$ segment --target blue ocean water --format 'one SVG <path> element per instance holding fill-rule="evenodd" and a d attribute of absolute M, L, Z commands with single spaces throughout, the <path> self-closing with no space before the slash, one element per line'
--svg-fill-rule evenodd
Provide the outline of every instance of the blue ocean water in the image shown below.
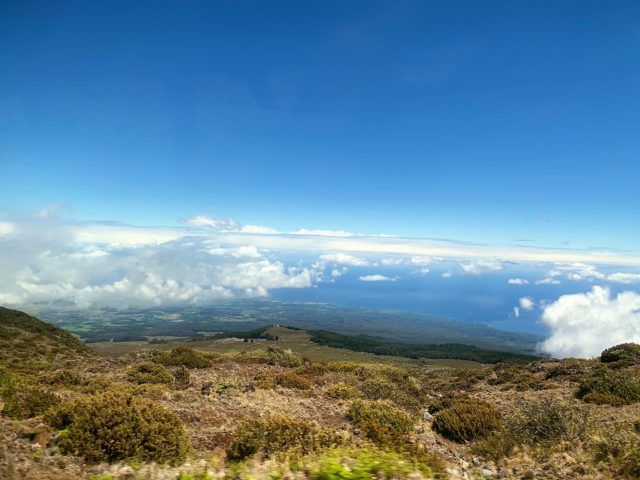
<path fill-rule="evenodd" d="M 588 292 L 596 285 L 605 285 L 610 287 L 613 293 L 631 289 L 628 285 L 610 284 L 601 279 L 570 280 L 566 274 L 555 278 L 558 284 L 535 284 L 546 276 L 550 266 L 530 267 L 511 265 L 499 271 L 476 275 L 451 272 L 452 268 L 440 264 L 440 268 L 433 268 L 424 276 L 409 268 L 379 269 L 368 267 L 349 267 L 348 272 L 334 281 L 324 282 L 314 288 L 277 290 L 272 294 L 273 298 L 280 300 L 324 302 L 343 306 L 410 311 L 451 318 L 459 321 L 480 323 L 504 330 L 534 333 L 544 335 L 549 333 L 547 326 L 540 320 L 544 306 L 556 301 L 561 295 Z M 359 277 L 376 273 L 396 279 L 392 281 L 364 282 Z M 529 297 L 536 305 L 530 310 L 520 308 L 517 315 L 515 309 L 522 297 Z M 510 284 L 508 279 L 522 278 L 528 282 L 524 284 Z M 442 277 L 445 272 L 452 273 L 449 277 Z"/>

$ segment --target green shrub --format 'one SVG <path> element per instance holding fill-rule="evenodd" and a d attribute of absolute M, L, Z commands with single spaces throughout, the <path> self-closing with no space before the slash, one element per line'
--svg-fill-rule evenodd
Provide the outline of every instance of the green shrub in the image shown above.
<path fill-rule="evenodd" d="M 15 419 L 21 419 L 30 418 L 41 414 L 58 404 L 59 400 L 57 396 L 49 390 L 26 379 L 9 373 L 4 368 L 0 367 L 0 398 L 4 403 L 2 414 Z"/>
<path fill-rule="evenodd" d="M 347 384 L 343 382 L 339 382 L 339 383 L 332 385 L 326 389 L 325 394 L 331 398 L 345 400 L 357 399 L 362 397 L 362 393 L 355 387 L 351 385 Z"/>
<path fill-rule="evenodd" d="M 572 441 L 579 439 L 584 434 L 587 421 L 586 415 L 583 409 L 576 403 L 546 398 L 526 404 L 507 420 L 507 432 L 519 443 L 534 446 L 548 447 L 558 443 L 563 440 Z"/>
<path fill-rule="evenodd" d="M 625 400 L 618 396 L 610 393 L 604 393 L 590 392 L 583 396 L 582 400 L 587 403 L 591 403 L 599 405 L 608 405 L 617 407 L 622 406 L 626 404 Z"/>
<path fill-rule="evenodd" d="M 344 442 L 343 438 L 329 429 L 320 428 L 317 424 L 306 421 L 293 419 L 279 415 L 268 418 L 248 420 L 240 424 L 235 432 L 229 454 L 230 458 L 244 458 L 256 454 L 266 457 L 279 452 L 289 452 L 304 455 L 322 448 L 326 448 L 339 445 Z"/>
<path fill-rule="evenodd" d="M 506 458 L 511 456 L 517 444 L 516 440 L 510 435 L 503 432 L 495 433 L 495 432 L 479 440 L 472 445 L 471 452 L 488 460 L 498 463 L 501 459 Z"/>
<path fill-rule="evenodd" d="M 437 461 L 419 461 L 399 453 L 380 450 L 375 448 L 359 449 L 349 448 L 351 449 L 332 449 L 313 457 L 307 458 L 293 465 L 292 471 L 303 471 L 307 477 L 316 480 L 369 480 L 377 478 L 401 480 L 413 478 L 413 474 L 418 473 L 424 478 L 432 478 L 441 473 L 443 469 L 441 463 Z"/>
<path fill-rule="evenodd" d="M 408 436 L 411 432 L 415 424 L 415 419 L 410 415 L 397 407 L 392 402 L 380 400 L 375 401 L 355 400 L 346 412 L 346 418 L 359 428 L 364 435 L 372 441 L 380 445 L 398 445 L 406 442 Z"/>
<path fill-rule="evenodd" d="M 640 479 L 640 447 L 634 446 L 624 455 L 620 461 L 620 467 L 618 473 L 623 477 L 634 479 Z"/>
<path fill-rule="evenodd" d="M 489 385 L 503 385 L 508 388 L 512 388 L 519 391 L 524 391 L 533 389 L 537 390 L 545 387 L 544 383 L 535 375 L 528 370 L 528 366 L 524 365 L 499 364 L 494 367 L 494 374 L 488 380 Z"/>
<path fill-rule="evenodd" d="M 173 373 L 174 380 L 176 388 L 184 389 L 188 388 L 190 384 L 190 374 L 187 368 L 183 366 L 179 366 Z"/>
<path fill-rule="evenodd" d="M 152 357 L 152 361 L 168 366 L 183 366 L 187 368 L 206 368 L 211 366 L 213 362 L 202 353 L 186 346 L 178 346 L 163 354 Z"/>
<path fill-rule="evenodd" d="M 130 368 L 127 373 L 127 379 L 133 383 L 142 384 L 169 384 L 174 381 L 174 377 L 163 365 L 151 362 L 142 362 Z"/>
<path fill-rule="evenodd" d="M 471 398 L 467 398 L 454 401 L 449 407 L 443 409 L 436 414 L 434 418 L 433 425 L 434 430 L 445 437 L 458 442 L 462 442 L 469 441 L 485 437 L 497 430 L 501 428 L 502 424 L 501 414 L 490 404 L 482 400 Z"/>
<path fill-rule="evenodd" d="M 623 343 L 606 349 L 601 353 L 600 360 L 602 363 L 615 364 L 614 366 L 628 366 L 640 364 L 640 345 L 633 343 Z"/>
<path fill-rule="evenodd" d="M 89 382 L 88 378 L 74 370 L 70 369 L 58 369 L 46 373 L 40 377 L 40 383 L 48 385 L 55 385 L 71 387 L 86 386 Z"/>
<path fill-rule="evenodd" d="M 312 384 L 310 380 L 306 377 L 293 373 L 287 373 L 276 376 L 276 382 L 280 387 L 302 390 L 309 390 L 312 388 Z"/>
<path fill-rule="evenodd" d="M 385 377 L 381 375 L 377 375 L 367 379 L 362 383 L 361 390 L 365 397 L 372 400 L 387 399 L 393 399 L 398 394 L 398 388 Z"/>
<path fill-rule="evenodd" d="M 294 367 L 299 367 L 301 364 L 301 360 L 300 356 L 288 349 L 284 349 L 280 347 L 274 346 L 269 346 L 266 351 L 267 357 L 267 363 L 273 365 L 278 365 L 289 368 Z"/>
<path fill-rule="evenodd" d="M 167 411 L 159 405 L 143 398 L 135 397 L 125 393 L 109 391 L 99 395 L 86 397 L 60 406 L 46 416 L 46 420 L 55 428 L 65 430 L 65 435 L 61 436 L 58 446 L 65 453 L 82 456 L 89 462 L 115 461 L 132 458 L 144 461 L 179 463 L 184 460 L 189 449 L 189 442 L 185 429 L 176 415 Z"/>
<path fill-rule="evenodd" d="M 579 388 L 576 394 L 577 398 L 584 399 L 594 399 L 603 400 L 608 398 L 614 404 L 631 404 L 640 401 L 640 372 L 635 369 L 628 369 L 614 370 L 601 368 L 582 380 L 579 384 Z M 598 394 L 597 397 L 593 395 L 586 397 L 590 394 Z"/>
<path fill-rule="evenodd" d="M 594 362 L 589 360 L 570 358 L 559 361 L 547 371 L 546 376 L 547 379 L 566 379 L 572 381 L 577 381 L 593 370 Z"/>

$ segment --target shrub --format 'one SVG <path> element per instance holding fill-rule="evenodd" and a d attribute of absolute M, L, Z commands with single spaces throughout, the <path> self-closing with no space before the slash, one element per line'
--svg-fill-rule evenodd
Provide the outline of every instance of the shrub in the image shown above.
<path fill-rule="evenodd" d="M 339 382 L 339 383 L 332 385 L 326 389 L 325 393 L 328 396 L 335 399 L 347 400 L 360 398 L 362 395 L 360 391 L 355 387 L 351 385 L 347 384 L 343 382 Z"/>
<path fill-rule="evenodd" d="M 546 398 L 526 404 L 507 420 L 507 431 L 518 443 L 536 446 L 548 447 L 564 440 L 577 440 L 585 433 L 586 417 L 584 410 L 574 403 Z"/>
<path fill-rule="evenodd" d="M 389 399 L 396 397 L 398 388 L 382 375 L 377 375 L 365 380 L 362 384 L 361 390 L 365 397 L 372 400 Z"/>
<path fill-rule="evenodd" d="M 582 400 L 587 403 L 591 403 L 599 405 L 608 405 L 617 407 L 625 405 L 626 403 L 622 398 L 616 395 L 609 393 L 602 393 L 590 392 L 583 396 Z"/>
<path fill-rule="evenodd" d="M 577 398 L 584 399 L 597 399 L 601 401 L 608 398 L 614 404 L 631 404 L 640 401 L 640 372 L 634 369 L 611 370 L 605 368 L 601 368 L 582 380 L 579 385 L 578 391 L 576 394 Z M 586 397 L 590 394 L 599 394 L 597 396 Z"/>
<path fill-rule="evenodd" d="M 478 441 L 471 447 L 471 451 L 474 455 L 478 455 L 486 459 L 497 463 L 503 458 L 510 457 L 517 445 L 517 443 L 512 435 L 502 433 L 493 433 Z"/>
<path fill-rule="evenodd" d="M 306 377 L 293 373 L 286 373 L 277 376 L 276 381 L 277 385 L 287 388 L 302 390 L 309 390 L 312 388 L 312 384 L 310 380 Z"/>
<path fill-rule="evenodd" d="M 322 448 L 326 448 L 339 445 L 345 440 L 331 430 L 318 427 L 317 424 L 301 420 L 297 420 L 284 416 L 279 415 L 268 418 L 248 420 L 240 424 L 235 432 L 229 454 L 231 458 L 244 458 L 256 454 L 266 457 L 279 452 L 290 452 L 303 455 Z"/>
<path fill-rule="evenodd" d="M 183 366 L 178 367 L 173 373 L 176 388 L 184 389 L 188 388 L 190 384 L 190 374 L 187 368 Z"/>
<path fill-rule="evenodd" d="M 187 368 L 206 368 L 212 366 L 212 361 L 204 355 L 204 354 L 186 346 L 178 346 L 163 354 L 152 357 L 152 361 L 168 366 L 183 366 Z"/>
<path fill-rule="evenodd" d="M 267 357 L 267 363 L 273 365 L 279 365 L 285 367 L 299 367 L 301 364 L 301 360 L 300 356 L 288 349 L 286 350 L 280 347 L 274 346 L 269 346 L 266 351 Z"/>
<path fill-rule="evenodd" d="M 441 473 L 443 469 L 441 463 L 437 461 L 419 461 L 399 453 L 380 450 L 376 448 L 359 449 L 351 448 L 349 449 L 332 449 L 317 456 L 305 459 L 291 467 L 293 471 L 305 471 L 306 477 L 316 480 L 368 480 L 378 478 L 383 478 L 399 480 L 414 478 L 413 474 L 418 473 L 425 478 L 432 478 Z"/>
<path fill-rule="evenodd" d="M 445 437 L 458 442 L 463 442 L 477 439 L 485 437 L 502 427 L 502 420 L 499 412 L 490 404 L 482 400 L 471 398 L 467 398 L 454 401 L 449 407 L 440 411 L 435 415 L 433 425 L 434 430 Z"/>
<path fill-rule="evenodd" d="M 415 419 L 409 414 L 393 405 L 391 402 L 381 400 L 373 401 L 355 400 L 346 412 L 346 418 L 359 428 L 364 435 L 372 441 L 381 445 L 396 445 L 405 442 L 408 436 L 411 432 L 415 423 Z"/>
<path fill-rule="evenodd" d="M 587 374 L 591 372 L 593 369 L 594 362 L 589 360 L 570 358 L 561 360 L 554 366 L 547 371 L 546 376 L 547 379 L 567 379 L 573 381 L 577 381 Z"/>
<path fill-rule="evenodd" d="M 189 449 L 189 442 L 185 429 L 176 415 L 167 411 L 159 405 L 143 398 L 132 396 L 126 393 L 109 391 L 99 395 L 86 397 L 61 406 L 48 414 L 45 419 L 55 428 L 65 430 L 58 444 L 63 452 L 84 457 L 89 462 L 114 461 L 133 458 L 144 461 L 179 463 L 184 460 Z"/>
<path fill-rule="evenodd" d="M 628 366 L 640 364 L 640 345 L 633 343 L 623 343 L 606 349 L 601 353 L 600 360 L 602 363 L 615 364 L 615 366 Z"/>
<path fill-rule="evenodd" d="M 624 455 L 620 461 L 620 467 L 618 472 L 621 476 L 633 479 L 640 479 L 640 447 L 634 446 Z"/>
<path fill-rule="evenodd" d="M 42 414 L 50 408 L 56 405 L 59 401 L 58 397 L 47 389 L 32 383 L 25 379 L 11 374 L 0 366 L 0 399 L 5 403 L 1 413 L 15 419 L 21 419 L 30 418 Z"/>
<path fill-rule="evenodd" d="M 48 385 L 56 385 L 72 387 L 85 386 L 90 382 L 86 377 L 74 370 L 68 369 L 59 369 L 49 372 L 48 372 L 41 376 L 40 383 Z"/>
<path fill-rule="evenodd" d="M 534 374 L 527 370 L 527 366 L 523 365 L 518 365 L 498 364 L 494 369 L 494 375 L 487 380 L 490 385 L 504 385 L 509 388 L 513 388 L 519 391 L 534 389 L 538 390 L 544 388 L 543 382 Z"/>
<path fill-rule="evenodd" d="M 142 384 L 169 384 L 173 382 L 174 378 L 171 374 L 163 365 L 150 362 L 142 362 L 130 368 L 127 374 L 127 379 L 133 383 Z"/>

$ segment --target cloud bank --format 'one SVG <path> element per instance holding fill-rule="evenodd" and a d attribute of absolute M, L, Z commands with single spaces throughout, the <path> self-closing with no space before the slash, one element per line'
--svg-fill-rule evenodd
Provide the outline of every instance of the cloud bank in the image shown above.
<path fill-rule="evenodd" d="M 602 350 L 613 345 L 626 342 L 640 342 L 640 294 L 632 291 L 622 292 L 613 297 L 609 288 L 598 286 L 594 286 L 590 292 L 577 294 L 564 295 L 545 307 L 541 320 L 551 328 L 552 334 L 541 346 L 543 350 L 557 357 L 574 357 L 589 358 L 597 356 Z"/>

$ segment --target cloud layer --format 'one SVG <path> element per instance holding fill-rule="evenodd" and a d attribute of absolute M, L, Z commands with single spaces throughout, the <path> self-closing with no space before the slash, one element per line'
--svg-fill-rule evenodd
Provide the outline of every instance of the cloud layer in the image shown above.
<path fill-rule="evenodd" d="M 632 291 L 623 292 L 613 297 L 609 288 L 594 286 L 590 292 L 577 294 L 564 295 L 545 307 L 541 320 L 550 327 L 552 334 L 541 346 L 543 350 L 557 357 L 575 357 L 588 358 L 596 356 L 607 347 L 624 342 L 640 342 L 640 294 Z"/>

